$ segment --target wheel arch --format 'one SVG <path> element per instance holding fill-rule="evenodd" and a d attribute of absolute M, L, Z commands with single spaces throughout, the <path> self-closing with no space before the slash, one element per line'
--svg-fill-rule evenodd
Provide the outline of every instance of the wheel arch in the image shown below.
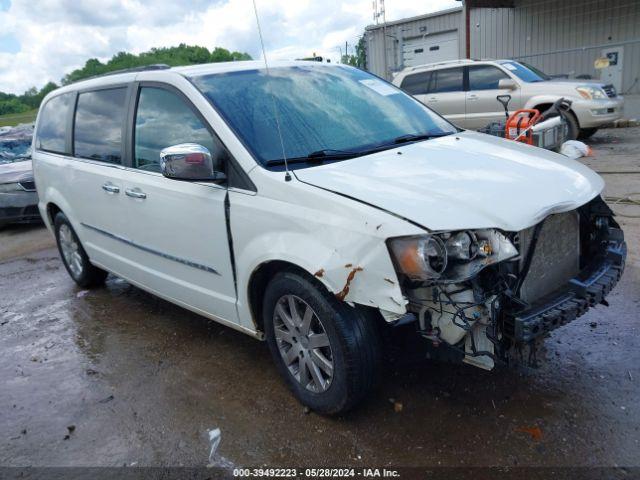
<path fill-rule="evenodd" d="M 47 219 L 50 225 L 54 225 L 55 218 L 58 213 L 62 212 L 62 210 L 56 203 L 52 202 L 48 202 L 46 205 L 46 211 Z"/>
<path fill-rule="evenodd" d="M 327 285 L 319 279 L 319 271 L 314 275 L 302 267 L 291 262 L 283 260 L 269 260 L 261 263 L 252 271 L 247 284 L 247 296 L 249 304 L 249 308 L 256 330 L 264 332 L 264 320 L 262 317 L 262 306 L 264 298 L 264 294 L 267 284 L 279 273 L 289 271 L 294 272 L 306 278 L 318 287 L 328 292 L 332 291 Z"/>
<path fill-rule="evenodd" d="M 58 212 L 63 212 L 77 233 L 79 229 L 74 215 L 75 211 L 67 201 L 64 195 L 57 189 L 49 185 L 42 193 L 39 192 L 41 203 L 44 207 L 44 212 L 46 216 L 45 220 L 53 231 L 55 216 Z"/>
<path fill-rule="evenodd" d="M 528 99 L 523 108 L 528 109 L 538 109 L 541 113 L 553 104 L 553 103 L 564 96 L 558 95 L 538 95 Z M 580 127 L 580 123 L 577 114 L 572 110 L 574 109 L 569 109 L 567 112 L 572 115 L 573 118 L 576 122 L 579 129 Z M 566 96 L 563 98 L 567 98 Z"/>

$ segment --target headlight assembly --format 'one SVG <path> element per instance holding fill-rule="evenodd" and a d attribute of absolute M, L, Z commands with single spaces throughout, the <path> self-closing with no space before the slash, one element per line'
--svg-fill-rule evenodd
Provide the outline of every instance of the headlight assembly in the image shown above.
<path fill-rule="evenodd" d="M 10 183 L 0 184 L 0 193 L 13 193 L 17 191 L 25 191 L 20 187 L 19 183 L 15 182 L 16 183 Z"/>
<path fill-rule="evenodd" d="M 596 99 L 608 99 L 607 95 L 601 87 L 589 86 L 581 86 L 576 88 L 577 92 L 584 98 L 589 100 Z"/>
<path fill-rule="evenodd" d="M 492 229 L 471 230 L 395 238 L 388 241 L 389 247 L 399 273 L 414 281 L 429 281 L 447 283 L 455 283 L 470 279 L 487 266 L 517 256 L 518 252 L 511 242 L 499 231 Z"/>

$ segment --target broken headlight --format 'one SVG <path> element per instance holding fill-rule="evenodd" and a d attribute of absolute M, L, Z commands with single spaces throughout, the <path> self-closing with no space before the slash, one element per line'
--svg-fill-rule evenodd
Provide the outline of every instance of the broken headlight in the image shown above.
<path fill-rule="evenodd" d="M 470 230 L 394 238 L 389 240 L 389 247 L 399 273 L 414 281 L 430 281 L 448 283 L 457 283 L 471 278 L 487 266 L 518 256 L 518 251 L 507 237 L 495 229 L 484 229 L 482 230 Z"/>

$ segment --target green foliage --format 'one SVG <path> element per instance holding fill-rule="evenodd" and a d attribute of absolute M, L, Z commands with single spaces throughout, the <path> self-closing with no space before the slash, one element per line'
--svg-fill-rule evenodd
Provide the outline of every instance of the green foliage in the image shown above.
<path fill-rule="evenodd" d="M 351 54 L 347 55 L 342 55 L 341 62 L 343 64 L 350 65 L 355 67 L 359 66 L 357 64 L 357 57 L 354 55 L 349 55 Z"/>
<path fill-rule="evenodd" d="M 79 80 L 114 71 L 154 64 L 165 64 L 172 66 L 243 60 L 252 60 L 248 53 L 232 52 L 223 48 L 217 47 L 210 51 L 205 47 L 182 44 L 176 47 L 153 48 L 147 52 L 143 52 L 137 55 L 125 52 L 119 52 L 104 64 L 97 59 L 89 59 L 82 68 L 74 70 L 62 79 L 62 84 L 65 85 Z"/>
<path fill-rule="evenodd" d="M 28 111 L 30 107 L 20 102 L 18 98 L 14 96 L 13 98 L 10 98 L 0 101 L 0 115 L 13 114 L 21 113 Z"/>
<path fill-rule="evenodd" d="M 349 65 L 363 69 L 366 69 L 366 58 L 364 42 L 364 37 L 361 37 L 355 47 L 356 55 L 342 55 L 341 63 Z"/>
<path fill-rule="evenodd" d="M 23 123 L 31 123 L 35 121 L 38 111 L 39 110 L 35 109 L 20 113 L 14 114 L 0 115 L 0 127 L 5 126 L 14 126 Z"/>
<path fill-rule="evenodd" d="M 360 37 L 358 42 L 355 47 L 356 53 L 356 66 L 364 70 L 367 70 L 366 59 L 365 40 L 364 35 Z"/>
<path fill-rule="evenodd" d="M 53 82 L 48 82 L 42 89 L 38 90 L 33 86 L 20 95 L 11 94 L 0 92 L 0 115 L 17 114 L 33 110 L 38 108 L 43 98 L 50 92 L 59 86 Z"/>
<path fill-rule="evenodd" d="M 84 66 L 64 76 L 62 80 L 63 85 L 91 77 L 119 70 L 154 64 L 166 64 L 172 66 L 231 61 L 252 60 L 249 54 L 235 51 L 231 52 L 221 47 L 216 47 L 211 51 L 204 47 L 181 44 L 176 47 L 153 48 L 138 55 L 120 51 L 105 63 L 95 58 L 87 60 Z M 13 114 L 18 114 L 38 108 L 44 97 L 50 92 L 59 87 L 53 82 L 49 82 L 42 89 L 38 90 L 33 86 L 20 95 L 11 94 L 0 92 L 0 115 Z"/>

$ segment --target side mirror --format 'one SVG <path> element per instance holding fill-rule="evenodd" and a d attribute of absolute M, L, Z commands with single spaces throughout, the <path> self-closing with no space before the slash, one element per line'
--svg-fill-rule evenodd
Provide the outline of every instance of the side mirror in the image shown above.
<path fill-rule="evenodd" d="M 208 181 L 219 182 L 225 180 L 226 176 L 222 171 L 222 166 L 219 158 L 213 159 L 209 150 L 205 147 L 201 145 L 193 143 L 185 143 L 168 147 L 160 151 L 160 166 L 162 174 L 168 178 L 180 180 L 203 181 Z"/>
<path fill-rule="evenodd" d="M 512 79 L 500 79 L 498 84 L 498 88 L 501 89 L 514 90 L 518 88 L 518 84 Z"/>

